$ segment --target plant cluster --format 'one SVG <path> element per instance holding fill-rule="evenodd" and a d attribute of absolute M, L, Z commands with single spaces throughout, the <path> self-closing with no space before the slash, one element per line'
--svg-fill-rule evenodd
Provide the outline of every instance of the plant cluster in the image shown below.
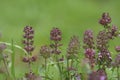
<path fill-rule="evenodd" d="M 15 53 L 14 48 L 16 47 L 20 49 L 22 48 L 20 46 L 14 45 L 13 40 L 12 42 L 10 46 L 11 46 L 12 53 L 11 56 L 12 59 L 11 64 L 12 62 L 11 70 L 10 71 L 8 60 L 7 62 L 7 58 L 10 57 L 6 54 L 4 54 L 5 50 L 7 49 L 8 43 L 4 42 L 1 42 L 0 45 L 0 61 L 1 61 L 0 65 L 3 65 L 5 68 L 5 70 L 1 70 L 1 67 L 0 69 L 0 73 L 5 73 L 6 75 L 5 80 L 120 80 L 120 73 L 119 69 L 120 65 L 120 46 L 118 45 L 116 46 L 114 50 L 116 50 L 117 54 L 115 59 L 113 58 L 112 57 L 113 53 L 112 55 L 109 45 L 110 41 L 115 39 L 115 38 L 119 37 L 119 30 L 117 26 L 109 24 L 112 22 L 111 16 L 110 18 L 109 13 L 103 13 L 101 18 L 99 21 L 99 23 L 103 26 L 103 30 L 99 31 L 96 37 L 95 36 L 92 30 L 86 30 L 84 33 L 83 38 L 83 42 L 81 42 L 80 41 L 78 36 L 74 35 L 71 38 L 66 49 L 66 53 L 63 53 L 61 49 L 61 48 L 64 44 L 61 43 L 62 39 L 62 31 L 58 28 L 53 28 L 50 32 L 50 44 L 46 44 L 42 46 L 41 47 L 39 53 L 41 59 L 42 57 L 43 64 L 39 63 L 37 63 L 43 66 L 39 66 L 38 73 L 35 73 L 31 66 L 35 64 L 34 63 L 35 61 L 40 58 L 37 57 L 32 53 L 35 47 L 34 46 L 34 31 L 32 27 L 30 26 L 26 26 L 23 31 L 24 32 L 22 44 L 25 46 L 22 49 L 25 53 L 25 55 L 22 60 L 25 64 L 26 62 L 26 67 L 28 64 L 28 72 L 24 73 L 24 76 L 20 79 L 15 76 L 14 61 L 15 56 L 13 56 Z M 115 76 L 111 75 L 110 74 L 109 70 L 116 74 Z M 84 50 L 84 51 L 81 49 L 82 47 Z M 54 70 L 49 70 L 52 69 Z"/>

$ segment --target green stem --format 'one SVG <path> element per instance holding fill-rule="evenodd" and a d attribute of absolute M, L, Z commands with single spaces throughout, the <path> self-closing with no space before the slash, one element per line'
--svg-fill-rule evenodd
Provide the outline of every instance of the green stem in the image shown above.
<path fill-rule="evenodd" d="M 74 60 L 73 62 L 73 57 L 71 60 L 71 69 L 73 65 Z M 73 78 L 72 74 L 70 77 L 71 79 L 69 80 L 72 80 L 72 76 Z"/>
<path fill-rule="evenodd" d="M 119 71 L 119 67 L 117 67 L 117 79 L 120 80 Z"/>
<path fill-rule="evenodd" d="M 69 59 L 67 57 L 67 67 L 68 79 L 69 79 L 70 74 L 68 68 L 69 70 Z"/>
<path fill-rule="evenodd" d="M 64 63 L 62 61 L 61 66 L 61 72 L 63 75 L 63 70 L 64 66 L 63 68 Z M 63 58 L 63 57 L 62 56 L 62 58 Z M 62 77 L 63 79 L 63 76 Z"/>
<path fill-rule="evenodd" d="M 57 66 L 58 66 L 60 76 L 60 80 L 62 80 L 62 73 L 61 69 L 58 58 L 57 56 L 59 55 L 56 55 Z"/>
<path fill-rule="evenodd" d="M 12 52 L 11 56 L 12 60 L 11 71 L 12 77 L 13 75 L 14 80 L 16 80 L 15 73 L 15 68 L 14 64 L 15 60 L 15 55 L 14 46 L 13 39 L 12 42 L 11 48 Z"/>
<path fill-rule="evenodd" d="M 47 59 L 45 57 L 45 80 L 46 80 L 47 74 Z"/>
<path fill-rule="evenodd" d="M 28 64 L 29 70 L 29 72 L 32 72 L 31 65 L 31 61 L 29 60 Z M 28 59 L 30 59 L 30 54 L 29 56 L 28 54 Z"/>
<path fill-rule="evenodd" d="M 55 55 L 57 64 L 59 71 L 60 76 L 60 80 L 62 80 L 62 73 L 61 68 L 59 62 L 58 55 L 59 55 L 57 51 L 58 47 L 57 44 L 58 46 L 58 42 L 56 40 L 55 45 Z"/>
<path fill-rule="evenodd" d="M 10 76 L 7 66 L 5 59 L 3 57 L 3 60 L 7 73 L 9 77 L 10 77 Z"/>

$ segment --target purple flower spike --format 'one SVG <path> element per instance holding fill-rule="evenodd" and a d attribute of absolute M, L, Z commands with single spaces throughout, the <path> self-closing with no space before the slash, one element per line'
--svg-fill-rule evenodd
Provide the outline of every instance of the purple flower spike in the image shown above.
<path fill-rule="evenodd" d="M 85 45 L 83 46 L 85 49 L 88 48 L 94 48 L 94 43 L 93 36 L 93 32 L 90 30 L 86 30 L 84 34 L 84 38 L 83 41 Z"/>
<path fill-rule="evenodd" d="M 27 25 L 24 29 L 24 33 L 25 33 L 23 37 L 24 37 L 23 44 L 24 44 L 24 48 L 28 53 L 29 55 L 34 49 L 33 44 L 34 40 L 33 42 L 34 35 L 34 31 L 32 27 L 28 26 Z"/>
<path fill-rule="evenodd" d="M 58 28 L 53 28 L 50 33 L 50 39 L 54 41 L 61 41 L 62 37 L 61 36 L 62 33 L 61 32 Z"/>

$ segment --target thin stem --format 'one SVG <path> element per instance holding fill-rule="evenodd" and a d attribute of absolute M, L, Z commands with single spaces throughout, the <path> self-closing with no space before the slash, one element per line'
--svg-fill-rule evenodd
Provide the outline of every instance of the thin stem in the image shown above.
<path fill-rule="evenodd" d="M 55 55 L 57 64 L 59 70 L 60 78 L 60 80 L 62 80 L 62 73 L 61 68 L 59 63 L 58 56 L 59 55 L 57 51 L 58 47 L 57 44 L 58 46 L 58 42 L 56 40 L 55 45 L 55 53 L 56 57 Z"/>
<path fill-rule="evenodd" d="M 10 77 L 10 76 L 7 66 L 5 59 L 3 57 L 3 60 L 5 67 L 7 71 L 8 76 Z"/>
<path fill-rule="evenodd" d="M 46 80 L 47 74 L 47 59 L 45 57 L 45 80 Z"/>
<path fill-rule="evenodd" d="M 71 69 L 73 65 L 74 60 L 73 62 L 73 57 L 71 60 Z M 70 77 L 71 79 L 69 80 L 72 80 L 72 76 L 73 78 L 72 74 Z"/>
<path fill-rule="evenodd" d="M 31 65 L 31 61 L 29 60 L 28 65 L 30 73 L 31 71 L 32 73 Z M 30 55 L 28 53 L 28 60 L 29 58 L 30 60 Z"/>
<path fill-rule="evenodd" d="M 47 79 L 52 80 L 54 79 L 48 78 L 50 77 L 41 76 L 41 77 Z"/>
<path fill-rule="evenodd" d="M 12 75 L 14 79 L 15 80 L 16 80 L 15 73 L 15 68 L 14 64 L 15 60 L 15 55 L 14 46 L 13 39 L 12 41 L 11 45 L 12 43 L 11 48 L 12 52 L 11 56 L 12 60 L 11 71 Z"/>
<path fill-rule="evenodd" d="M 59 62 L 57 55 L 56 56 L 57 65 L 58 67 L 60 76 L 60 80 L 62 80 L 62 73 L 61 68 Z"/>
<path fill-rule="evenodd" d="M 64 67 L 64 62 L 60 63 L 62 64 L 61 67 L 61 72 L 63 72 L 63 67 L 64 69 L 63 65 Z M 63 58 L 63 57 L 62 56 L 62 58 Z"/>
<path fill-rule="evenodd" d="M 117 67 L 117 79 L 120 80 L 119 71 L 119 67 Z"/>
<path fill-rule="evenodd" d="M 69 79 L 70 74 L 68 68 L 69 70 L 69 59 L 67 57 L 67 67 L 68 79 Z"/>

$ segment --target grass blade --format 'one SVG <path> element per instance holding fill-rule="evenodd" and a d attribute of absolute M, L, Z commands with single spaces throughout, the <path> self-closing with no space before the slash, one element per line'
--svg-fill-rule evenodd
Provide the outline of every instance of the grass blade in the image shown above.
<path fill-rule="evenodd" d="M 11 67 L 11 73 L 14 79 L 15 80 L 15 68 L 14 64 L 15 60 L 15 56 L 14 43 L 12 39 L 11 48 L 12 52 L 11 57 L 11 64 L 12 62 Z"/>

